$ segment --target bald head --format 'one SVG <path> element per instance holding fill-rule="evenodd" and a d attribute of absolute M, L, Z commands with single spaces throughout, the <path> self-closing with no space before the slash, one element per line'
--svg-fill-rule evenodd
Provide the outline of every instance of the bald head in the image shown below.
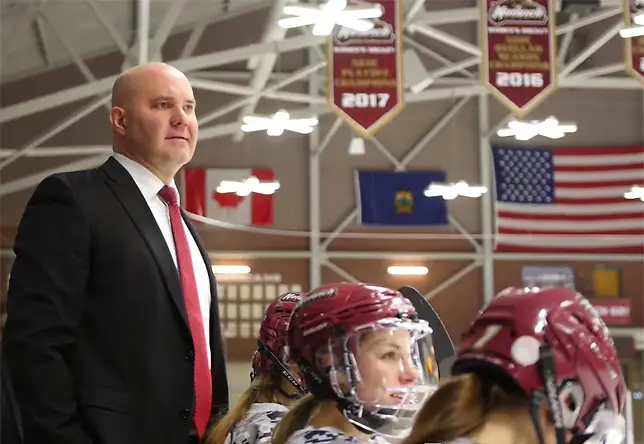
<path fill-rule="evenodd" d="M 119 75 L 113 85 L 112 92 L 111 105 L 114 106 L 124 107 L 140 88 L 140 86 L 147 83 L 152 79 L 164 76 L 168 76 L 187 79 L 183 73 L 170 65 L 159 62 L 150 62 L 135 66 L 125 71 Z"/>
<path fill-rule="evenodd" d="M 156 175 L 166 184 L 170 183 L 179 168 L 189 162 L 195 150 L 198 137 L 198 125 L 195 113 L 196 103 L 190 82 L 182 72 L 167 64 L 154 62 L 140 65 L 127 70 L 118 77 L 113 86 L 110 119 L 113 134 L 114 152 L 128 156 L 141 164 Z"/>

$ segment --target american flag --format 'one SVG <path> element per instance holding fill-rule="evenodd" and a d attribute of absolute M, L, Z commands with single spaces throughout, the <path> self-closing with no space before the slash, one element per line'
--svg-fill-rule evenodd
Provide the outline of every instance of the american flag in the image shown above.
<path fill-rule="evenodd" d="M 623 195 L 635 185 L 644 185 L 644 147 L 606 148 L 533 148 L 493 147 L 496 195 L 496 251 L 512 252 L 579 253 L 644 253 L 644 202 L 637 199 L 627 200 Z"/>

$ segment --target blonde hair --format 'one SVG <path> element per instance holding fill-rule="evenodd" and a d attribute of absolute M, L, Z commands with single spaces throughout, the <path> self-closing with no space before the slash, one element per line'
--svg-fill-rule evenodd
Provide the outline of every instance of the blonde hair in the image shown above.
<path fill-rule="evenodd" d="M 280 421 L 274 431 L 271 444 L 285 444 L 288 439 L 294 432 L 303 428 L 308 424 L 320 403 L 318 398 L 309 393 L 292 406 L 290 410 L 286 414 Z"/>
<path fill-rule="evenodd" d="M 205 444 L 223 444 L 235 426 L 246 414 L 249 410 L 252 404 L 259 402 L 276 402 L 275 395 L 275 391 L 279 384 L 279 380 L 272 374 L 265 373 L 260 375 L 254 379 L 249 387 L 243 392 L 238 401 L 231 410 L 217 422 L 213 429 L 208 434 Z"/>
<path fill-rule="evenodd" d="M 485 423 L 491 412 L 527 408 L 529 404 L 526 396 L 518 390 L 509 390 L 506 386 L 502 387 L 485 380 L 479 375 L 470 373 L 448 379 L 440 387 L 427 401 L 423 406 L 417 416 L 412 431 L 402 444 L 420 444 L 436 442 L 446 442 L 469 436 L 480 429 Z"/>

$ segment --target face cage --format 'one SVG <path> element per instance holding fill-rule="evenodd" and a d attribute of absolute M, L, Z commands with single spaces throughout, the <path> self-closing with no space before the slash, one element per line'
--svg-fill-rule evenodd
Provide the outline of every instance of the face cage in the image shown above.
<path fill-rule="evenodd" d="M 554 359 L 549 346 L 542 346 L 539 351 L 540 355 L 538 363 L 541 377 L 545 388 L 544 392 L 535 394 L 533 398 L 531 415 L 541 444 L 545 443 L 539 421 L 539 409 L 544 399 L 548 402 L 549 409 L 553 418 L 557 444 L 567 444 L 565 438 L 566 430 L 575 431 L 572 443 L 577 444 L 621 444 L 626 436 L 626 422 L 624 417 L 618 413 L 610 409 L 604 404 L 599 406 L 585 421 L 588 425 L 585 430 L 574 430 L 584 399 L 583 389 L 576 382 L 567 382 L 558 387 L 556 383 Z M 569 400 L 573 401 L 570 405 Z M 574 408 L 569 407 L 572 404 Z"/>
<path fill-rule="evenodd" d="M 336 337 L 328 343 L 329 360 L 327 368 L 330 386 L 339 400 L 344 415 L 357 427 L 369 433 L 377 433 L 386 437 L 396 439 L 407 436 L 411 429 L 415 415 L 420 410 L 425 400 L 438 388 L 438 370 L 431 338 L 432 330 L 426 321 L 414 321 L 395 319 L 387 319 L 357 327 L 353 333 Z M 410 358 L 406 366 L 411 367 L 417 375 L 416 381 L 409 385 L 390 387 L 384 386 L 386 395 L 396 396 L 397 403 L 384 403 L 360 398 L 358 391 L 359 385 L 363 381 L 355 351 L 359 351 L 359 339 L 363 334 L 387 330 L 406 330 L 410 336 Z"/>

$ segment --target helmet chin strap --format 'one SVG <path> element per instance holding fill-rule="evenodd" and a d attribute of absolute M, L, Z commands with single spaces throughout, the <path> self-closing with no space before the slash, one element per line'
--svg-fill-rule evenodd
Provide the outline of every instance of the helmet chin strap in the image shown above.
<path fill-rule="evenodd" d="M 590 437 L 586 435 L 578 435 L 573 438 L 570 443 L 566 443 L 566 431 L 562 409 L 560 402 L 560 396 L 559 387 L 556 381 L 556 371 L 554 358 L 551 350 L 548 345 L 542 345 L 539 350 L 539 359 L 538 363 L 539 373 L 544 384 L 544 393 L 535 394 L 532 398 L 530 413 L 536 429 L 540 444 L 544 444 L 544 438 L 540 418 L 540 409 L 545 397 L 551 414 L 553 419 L 557 444 L 582 444 Z"/>

